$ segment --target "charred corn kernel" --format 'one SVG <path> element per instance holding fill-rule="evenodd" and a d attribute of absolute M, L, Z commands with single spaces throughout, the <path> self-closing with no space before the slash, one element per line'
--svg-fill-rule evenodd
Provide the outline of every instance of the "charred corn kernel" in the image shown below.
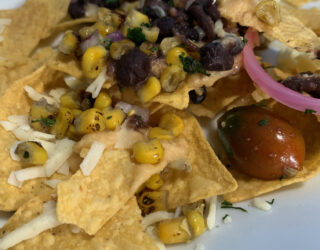
<path fill-rule="evenodd" d="M 75 118 L 81 114 L 82 112 L 82 110 L 78 109 L 71 109 L 72 114 L 74 118 Z"/>
<path fill-rule="evenodd" d="M 79 41 L 77 37 L 73 31 L 66 31 L 62 40 L 59 46 L 59 51 L 65 54 L 69 54 L 73 53 L 76 49 L 78 45 Z"/>
<path fill-rule="evenodd" d="M 181 66 L 173 65 L 166 67 L 162 73 L 161 72 L 160 80 L 161 86 L 164 91 L 170 93 L 175 91 L 183 80 L 185 79 L 187 75 L 186 73 Z"/>
<path fill-rule="evenodd" d="M 183 55 L 188 56 L 188 54 L 186 50 L 180 47 L 176 47 L 169 50 L 166 56 L 166 61 L 168 65 L 173 65 L 182 66 L 182 63 L 179 57 L 179 56 L 183 54 Z"/>
<path fill-rule="evenodd" d="M 100 110 L 92 108 L 83 112 L 75 119 L 74 123 L 76 131 L 77 132 L 83 134 L 102 131 L 105 129 L 105 122 L 103 117 L 103 113 Z"/>
<path fill-rule="evenodd" d="M 183 132 L 184 128 L 184 123 L 182 119 L 182 118 L 175 114 L 171 113 L 166 113 L 168 114 L 165 114 L 160 118 L 159 127 L 166 129 L 172 132 L 173 135 L 176 136 L 180 135 Z"/>
<path fill-rule="evenodd" d="M 161 84 L 159 80 L 155 77 L 151 76 L 143 87 L 138 90 L 138 95 L 141 101 L 143 102 L 147 102 L 149 101 L 156 96 L 161 92 Z"/>
<path fill-rule="evenodd" d="M 112 101 L 111 97 L 106 93 L 104 92 L 100 92 L 94 103 L 94 108 L 100 109 L 102 110 L 110 106 L 112 102 Z"/>
<path fill-rule="evenodd" d="M 126 23 L 123 23 L 123 24 L 120 29 L 121 33 L 126 37 L 128 33 L 128 29 L 131 27 Z"/>
<path fill-rule="evenodd" d="M 149 139 L 151 139 L 155 138 L 159 140 L 169 140 L 173 139 L 173 135 L 171 131 L 158 127 L 154 127 L 149 130 Z"/>
<path fill-rule="evenodd" d="M 110 130 L 114 130 L 117 127 L 121 125 L 125 118 L 125 113 L 120 109 L 114 109 L 110 110 L 107 110 L 104 114 L 105 124 L 106 128 Z"/>
<path fill-rule="evenodd" d="M 142 31 L 145 36 L 147 41 L 154 43 L 157 41 L 159 35 L 160 29 L 157 27 L 150 27 L 152 28 L 146 27 L 142 27 Z"/>
<path fill-rule="evenodd" d="M 122 18 L 118 14 L 113 12 L 109 9 L 105 8 L 99 8 L 98 11 L 98 20 L 102 23 L 114 26 L 116 28 L 121 24 L 122 20 Z"/>
<path fill-rule="evenodd" d="M 201 56 L 199 52 L 195 51 L 191 52 L 189 52 L 189 55 L 194 59 L 198 61 L 202 60 L 201 59 Z"/>
<path fill-rule="evenodd" d="M 148 16 L 134 9 L 132 9 L 129 13 L 126 18 L 126 22 L 129 26 L 130 27 L 134 28 L 135 27 L 140 27 L 143 23 L 150 24 Z"/>
<path fill-rule="evenodd" d="M 167 191 L 144 191 L 139 195 L 138 199 L 138 203 L 143 215 L 158 211 L 162 211 L 167 209 Z"/>
<path fill-rule="evenodd" d="M 146 187 L 152 190 L 157 190 L 163 185 L 163 181 L 159 173 L 153 175 L 146 181 L 145 185 Z"/>
<path fill-rule="evenodd" d="M 82 136 L 83 135 L 76 131 L 76 130 L 75 126 L 72 124 L 71 124 L 68 129 L 66 133 L 66 137 L 67 137 L 72 140 L 77 141 L 79 141 L 81 138 Z"/>
<path fill-rule="evenodd" d="M 44 149 L 40 143 L 35 142 L 31 141 L 26 141 L 28 142 L 23 142 L 19 144 L 15 152 L 20 158 L 21 162 L 26 165 L 28 166 L 35 165 L 42 165 L 47 161 L 48 157 L 46 150 Z"/>
<path fill-rule="evenodd" d="M 131 41 L 127 39 L 125 39 L 118 42 L 113 42 L 110 47 L 110 54 L 113 59 L 118 60 L 122 57 L 121 56 L 125 54 L 131 50 L 135 48 L 135 44 Z"/>
<path fill-rule="evenodd" d="M 116 31 L 117 29 L 117 28 L 110 24 L 106 24 L 102 22 L 98 22 L 94 24 L 94 26 L 98 31 L 101 36 L 104 37 L 109 34 Z"/>
<path fill-rule="evenodd" d="M 180 45 L 182 42 L 179 38 L 175 37 L 167 37 L 169 38 L 165 38 L 161 41 L 160 46 L 160 48 L 162 52 L 162 54 L 167 55 L 167 54 L 171 49 L 176 47 Z"/>
<path fill-rule="evenodd" d="M 84 40 L 90 36 L 96 29 L 94 26 L 84 26 L 86 27 L 82 27 L 79 31 L 79 34 L 81 38 L 81 40 Z"/>
<path fill-rule="evenodd" d="M 60 97 L 60 104 L 63 108 L 64 107 L 71 109 L 79 109 L 80 107 L 80 98 L 78 94 L 74 92 L 68 92 Z"/>
<path fill-rule="evenodd" d="M 203 217 L 198 211 L 194 210 L 190 211 L 186 214 L 186 217 L 191 228 L 193 233 L 193 236 L 196 237 L 202 234 L 206 229 L 205 222 Z"/>
<path fill-rule="evenodd" d="M 191 237 L 187 230 L 184 229 L 183 224 L 186 219 L 184 218 L 186 217 L 177 217 L 179 218 L 170 219 L 159 222 L 157 227 L 158 231 L 158 235 L 161 241 L 166 244 L 171 244 L 184 243 L 190 240 L 192 238 Z"/>
<path fill-rule="evenodd" d="M 74 117 L 70 109 L 62 107 L 61 107 L 57 116 L 55 124 L 52 126 L 51 131 L 52 134 L 56 135 L 56 138 L 60 139 L 63 138 L 68 129 L 70 125 L 71 124 L 72 124 Z"/>
<path fill-rule="evenodd" d="M 143 42 L 140 46 L 139 48 L 140 50 L 148 55 L 157 55 L 158 53 L 159 48 L 158 45 L 155 44 L 150 42 Z"/>
<path fill-rule="evenodd" d="M 280 20 L 280 7 L 278 3 L 274 0 L 263 0 L 259 2 L 256 7 L 256 14 L 259 19 L 263 22 L 268 24 L 272 26 L 275 26 L 279 24 Z"/>
<path fill-rule="evenodd" d="M 164 155 L 164 150 L 160 142 L 156 139 L 153 139 L 147 142 L 138 142 L 133 145 L 133 155 L 135 159 L 138 163 L 147 164 L 154 164 L 159 163 L 162 159 Z"/>
<path fill-rule="evenodd" d="M 92 46 L 94 47 L 89 47 L 85 52 L 82 58 L 82 68 L 84 75 L 88 78 L 93 79 L 97 77 L 101 71 L 102 67 L 105 62 L 105 57 L 107 52 L 105 48 L 101 46 Z"/>
<path fill-rule="evenodd" d="M 51 128 L 50 124 L 49 124 L 44 121 L 48 121 L 45 119 L 54 119 L 55 116 L 58 111 L 53 105 L 48 104 L 44 101 L 36 101 L 32 103 L 29 114 L 30 120 L 30 125 L 33 129 L 44 132 L 49 132 L 50 128 Z"/>

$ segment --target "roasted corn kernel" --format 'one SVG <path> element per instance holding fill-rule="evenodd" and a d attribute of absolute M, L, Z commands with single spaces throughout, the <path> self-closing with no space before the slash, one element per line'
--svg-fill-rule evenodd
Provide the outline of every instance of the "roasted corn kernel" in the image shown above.
<path fill-rule="evenodd" d="M 184 243 L 190 240 L 192 238 L 191 237 L 188 231 L 185 227 L 187 223 L 186 222 L 186 218 L 184 217 L 177 217 L 179 218 L 170 219 L 159 222 L 157 226 L 158 231 L 158 235 L 161 241 L 166 244 L 171 244 Z"/>
<path fill-rule="evenodd" d="M 100 92 L 94 103 L 94 108 L 102 110 L 106 108 L 111 106 L 112 100 L 110 96 L 106 93 L 104 92 Z"/>
<path fill-rule="evenodd" d="M 158 211 L 162 211 L 167 209 L 167 195 L 168 195 L 167 191 L 143 191 L 138 197 L 138 203 L 143 215 Z"/>
<path fill-rule="evenodd" d="M 103 117 L 103 113 L 100 110 L 92 108 L 83 112 L 75 119 L 74 123 L 76 131 L 77 132 L 83 134 L 102 131 L 105 129 L 105 122 Z"/>
<path fill-rule="evenodd" d="M 151 76 L 143 87 L 138 90 L 138 95 L 141 101 L 143 102 L 147 102 L 149 101 L 156 96 L 161 92 L 161 85 L 159 80 L 155 77 Z"/>
<path fill-rule="evenodd" d="M 52 124 L 47 123 L 48 119 L 54 121 L 55 116 L 58 111 L 53 105 L 49 105 L 47 102 L 43 101 L 36 101 L 32 103 L 29 114 L 30 120 L 30 125 L 33 129 L 44 132 L 49 132 L 50 128 L 51 128 Z"/>
<path fill-rule="evenodd" d="M 138 163 L 147 164 L 154 164 L 159 163 L 162 159 L 164 155 L 164 150 L 160 142 L 156 139 L 153 139 L 147 142 L 138 142 L 133 145 L 133 155 L 135 159 Z"/>
<path fill-rule="evenodd" d="M 188 56 L 188 54 L 186 50 L 180 47 L 176 47 L 169 50 L 166 56 L 166 61 L 168 65 L 171 65 L 182 66 L 182 63 L 179 57 L 181 55 Z"/>
<path fill-rule="evenodd" d="M 279 24 L 280 20 L 280 7 L 278 3 L 274 0 L 263 0 L 259 2 L 256 7 L 256 14 L 259 19 L 263 22 L 268 24 L 272 26 L 275 26 Z"/>
<path fill-rule="evenodd" d="M 75 118 L 80 115 L 83 111 L 79 109 L 71 109 L 72 114 L 74 118 Z"/>
<path fill-rule="evenodd" d="M 140 50 L 148 55 L 152 55 L 156 56 L 158 53 L 159 48 L 158 45 L 155 44 L 147 41 L 148 42 L 143 42 L 140 46 L 139 48 Z"/>
<path fill-rule="evenodd" d="M 97 77 L 101 71 L 102 68 L 105 62 L 105 57 L 107 52 L 105 48 L 101 46 L 92 46 L 94 47 L 89 47 L 85 52 L 82 58 L 82 68 L 84 75 L 88 78 L 93 79 Z"/>
<path fill-rule="evenodd" d="M 145 186 L 150 189 L 153 190 L 157 190 L 163 185 L 163 181 L 159 173 L 153 175 L 145 182 Z"/>
<path fill-rule="evenodd" d="M 193 236 L 196 237 L 202 234 L 206 229 L 205 222 L 203 217 L 198 211 L 194 210 L 187 212 L 186 217 L 189 224 L 192 230 Z"/>
<path fill-rule="evenodd" d="M 72 91 L 65 94 L 60 97 L 60 104 L 63 108 L 64 107 L 71 109 L 79 109 L 80 107 L 80 96 L 76 93 Z"/>
<path fill-rule="evenodd" d="M 74 117 L 71 110 L 67 108 L 61 107 L 59 110 L 56 120 L 55 124 L 52 126 L 51 133 L 57 136 L 55 137 L 59 139 L 63 138 L 67 131 L 70 125 L 71 124 L 72 124 Z"/>
<path fill-rule="evenodd" d="M 111 109 L 113 110 L 109 110 L 105 111 L 104 115 L 105 123 L 106 128 L 110 130 L 114 130 L 117 127 L 121 125 L 125 118 L 125 113 L 120 109 Z"/>
<path fill-rule="evenodd" d="M 151 139 L 155 138 L 159 140 L 171 140 L 173 137 L 173 135 L 171 131 L 158 127 L 154 127 L 149 130 L 149 139 Z"/>
<path fill-rule="evenodd" d="M 165 68 L 165 70 L 161 73 L 160 80 L 162 89 L 166 92 L 168 92 L 170 93 L 175 91 L 183 80 L 185 79 L 187 74 L 186 73 L 183 69 L 182 67 L 176 65 L 172 65 Z"/>
<path fill-rule="evenodd" d="M 76 130 L 75 126 L 72 124 L 71 124 L 68 129 L 66 133 L 66 136 L 70 139 L 76 141 L 80 140 L 82 136 L 83 135 L 76 131 Z"/>
<path fill-rule="evenodd" d="M 26 141 L 28 142 L 23 142 L 19 144 L 15 152 L 19 157 L 22 163 L 28 166 L 35 165 L 42 165 L 47 161 L 48 157 L 46 150 L 42 147 L 42 145 L 36 142 L 30 141 Z"/>
<path fill-rule="evenodd" d="M 182 42 L 179 38 L 175 37 L 167 37 L 169 38 L 165 38 L 161 41 L 160 46 L 160 48 L 162 52 L 162 54 L 167 55 L 167 54 L 171 49 L 176 47 L 180 45 Z"/>
<path fill-rule="evenodd" d="M 109 34 L 116 31 L 117 29 L 116 27 L 110 24 L 106 24 L 102 22 L 98 22 L 94 24 L 94 26 L 98 31 L 101 36 L 104 37 Z"/>
<path fill-rule="evenodd" d="M 122 18 L 118 14 L 113 12 L 109 9 L 105 8 L 99 8 L 98 11 L 98 20 L 103 23 L 106 24 L 114 26 L 115 28 L 119 27 L 122 21 Z"/>
<path fill-rule="evenodd" d="M 172 132 L 173 135 L 176 136 L 180 135 L 183 132 L 184 128 L 184 123 L 182 119 L 182 118 L 175 114 L 171 113 L 166 113 L 168 114 L 165 114 L 160 118 L 159 127 L 166 129 Z"/>
<path fill-rule="evenodd" d="M 126 18 L 126 23 L 132 28 L 136 27 L 140 27 L 143 23 L 150 24 L 148 16 L 134 9 L 132 9 L 129 13 Z"/>
<path fill-rule="evenodd" d="M 121 33 L 126 37 L 128 33 L 128 29 L 131 27 L 126 23 L 123 23 L 120 29 Z"/>
<path fill-rule="evenodd" d="M 96 29 L 94 26 L 84 26 L 86 27 L 82 27 L 79 31 L 79 34 L 81 38 L 81 40 L 84 40 L 90 36 Z"/>
<path fill-rule="evenodd" d="M 79 43 L 78 37 L 77 37 L 73 31 L 66 31 L 62 40 L 59 46 L 59 51 L 65 54 L 70 54 L 74 52 L 76 50 Z"/>
<path fill-rule="evenodd" d="M 125 39 L 118 42 L 113 42 L 110 47 L 110 54 L 113 59 L 118 60 L 122 57 L 121 56 L 125 54 L 131 50 L 135 48 L 135 44 L 130 40 L 129 39 Z"/>
<path fill-rule="evenodd" d="M 156 27 L 142 27 L 142 31 L 145 36 L 147 41 L 154 43 L 157 41 L 159 34 L 160 30 L 159 28 L 155 26 Z"/>
<path fill-rule="evenodd" d="M 127 15 L 131 10 L 139 8 L 139 1 L 130 2 L 124 1 L 121 5 L 117 10 L 120 14 L 125 15 Z"/>

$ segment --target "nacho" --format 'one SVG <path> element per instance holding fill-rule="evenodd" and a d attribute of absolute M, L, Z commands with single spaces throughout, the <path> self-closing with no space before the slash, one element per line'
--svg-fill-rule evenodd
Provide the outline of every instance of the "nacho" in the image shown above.
<path fill-rule="evenodd" d="M 258 31 L 263 32 L 267 35 L 282 42 L 288 46 L 302 52 L 308 53 L 310 57 L 314 58 L 316 57 L 320 47 L 320 39 L 310 28 L 306 26 L 297 18 L 291 15 L 286 8 L 280 5 L 280 21 L 278 25 L 274 26 L 269 25 L 261 21 L 256 15 L 256 2 L 252 0 L 239 1 L 235 0 L 221 0 L 219 3 L 219 8 L 221 15 L 227 19 L 245 26 L 252 27 Z"/>
<path fill-rule="evenodd" d="M 95 249 L 99 248 L 108 249 L 158 249 L 153 241 L 147 234 L 143 232 L 141 224 L 141 217 L 139 209 L 134 198 L 133 198 L 128 201 L 116 215 L 98 231 L 96 235 L 92 237 L 82 232 L 72 233 L 72 225 L 67 225 L 65 224 L 44 232 L 32 239 L 24 241 L 9 249 L 39 249 L 39 246 L 44 247 L 47 249 L 70 249 L 77 246 L 77 249 Z M 1 236 L 7 234 L 26 223 L 37 216 L 42 213 L 43 207 L 43 200 L 36 197 L 21 206 L 0 231 Z"/>
<path fill-rule="evenodd" d="M 295 127 L 300 130 L 304 138 L 306 146 L 306 157 L 303 166 L 303 170 L 299 172 L 296 176 L 288 179 L 275 180 L 269 181 L 248 177 L 248 176 L 231 167 L 230 172 L 237 181 L 238 187 L 236 191 L 223 195 L 225 200 L 231 202 L 238 202 L 249 199 L 281 188 L 288 185 L 299 182 L 303 182 L 315 176 L 320 173 L 319 161 L 320 157 L 319 153 L 320 147 L 320 135 L 317 131 L 320 129 L 320 125 L 315 116 L 302 113 L 288 108 L 278 103 L 277 103 L 271 108 L 278 114 L 294 124 Z"/>

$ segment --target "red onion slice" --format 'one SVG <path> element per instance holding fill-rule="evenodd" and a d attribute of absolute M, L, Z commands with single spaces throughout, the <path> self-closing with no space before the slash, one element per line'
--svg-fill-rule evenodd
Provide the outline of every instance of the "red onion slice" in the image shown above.
<path fill-rule="evenodd" d="M 96 29 L 93 33 L 88 36 L 85 40 L 80 43 L 80 47 L 83 54 L 88 48 L 99 44 L 99 34 L 97 30 Z"/>
<path fill-rule="evenodd" d="M 244 66 L 251 79 L 265 92 L 274 99 L 287 106 L 300 111 L 313 110 L 320 114 L 320 99 L 318 99 L 298 93 L 286 87 L 272 79 L 264 70 L 261 66 L 256 58 L 253 50 L 254 46 L 257 36 L 257 32 L 249 28 L 245 36 L 248 41 L 243 51 L 244 56 L 243 57 Z"/>
<path fill-rule="evenodd" d="M 111 39 L 113 43 L 114 42 L 115 42 L 123 40 L 125 38 L 121 32 L 119 31 L 115 31 L 117 32 L 113 32 L 107 35 L 106 37 L 107 39 Z"/>

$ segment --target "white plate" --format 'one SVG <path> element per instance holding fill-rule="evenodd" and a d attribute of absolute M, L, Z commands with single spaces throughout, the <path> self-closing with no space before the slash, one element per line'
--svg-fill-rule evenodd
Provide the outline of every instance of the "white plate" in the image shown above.
<path fill-rule="evenodd" d="M 259 210 L 251 206 L 250 201 L 236 204 L 248 210 L 248 213 L 230 209 L 217 209 L 217 226 L 211 231 L 204 234 L 192 243 L 182 246 L 171 247 L 168 249 L 177 250 L 189 250 L 194 249 L 196 245 L 200 243 L 204 245 L 205 249 L 226 250 L 284 250 L 288 249 L 293 250 L 320 250 L 320 244 L 319 235 L 320 227 L 320 176 L 319 176 L 305 183 L 297 184 L 261 197 L 270 202 L 274 197 L 275 201 L 271 211 L 265 212 Z M 24 0 L 0 0 L 0 9 L 20 7 Z M 232 218 L 233 222 L 230 224 L 223 224 L 222 218 L 225 214 L 229 214 Z M 210 143 L 210 122 L 204 120 L 201 124 L 206 124 L 205 131 Z M 0 224 L 2 225 L 8 217 L 8 213 L 0 213 Z M 316 6 L 320 7 L 320 3 L 313 3 L 308 5 L 309 7 Z"/>

